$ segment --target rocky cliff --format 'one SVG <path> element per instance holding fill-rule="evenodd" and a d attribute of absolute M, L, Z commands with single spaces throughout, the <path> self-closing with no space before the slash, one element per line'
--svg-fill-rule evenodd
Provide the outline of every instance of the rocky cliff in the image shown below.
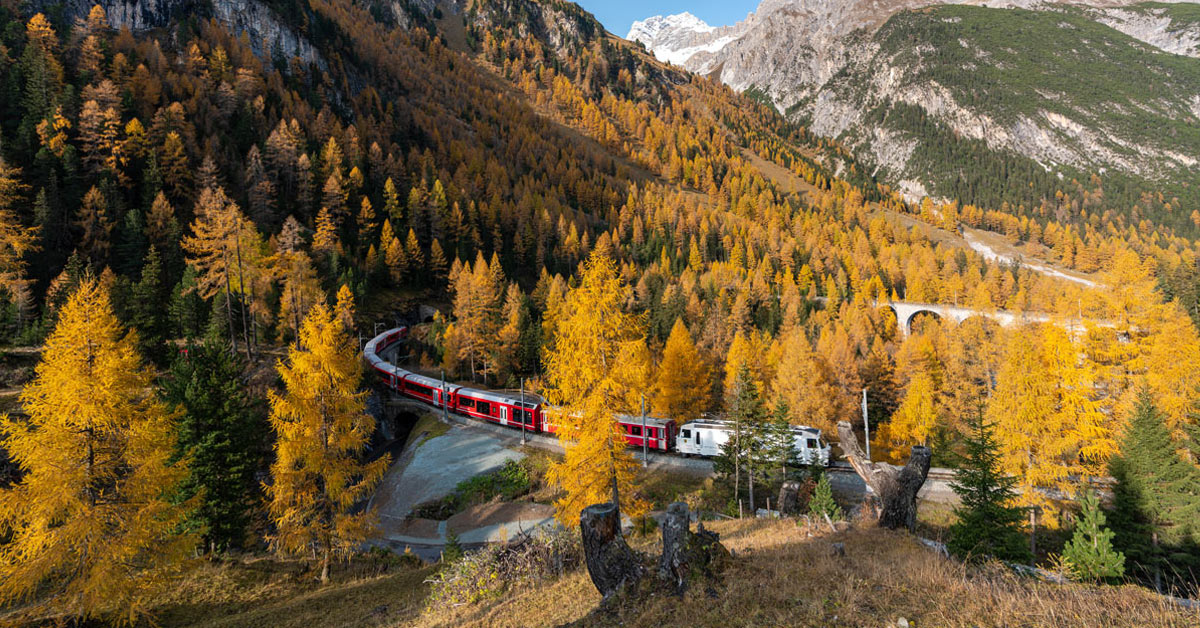
<path fill-rule="evenodd" d="M 650 18 L 634 24 L 628 36 L 644 43 L 659 58 L 714 77 L 740 91 L 753 89 L 795 120 L 808 124 L 818 134 L 842 139 L 912 198 L 940 188 L 954 174 L 927 156 L 947 136 L 984 143 L 988 149 L 1033 160 L 1043 168 L 1071 177 L 1080 172 L 1114 171 L 1141 178 L 1196 177 L 1200 171 L 1194 129 L 1200 120 L 1200 6 L 1099 0 L 1075 5 L 1049 4 L 1031 0 L 998 0 L 953 6 L 922 0 L 767 0 L 739 24 L 715 28 L 689 15 Z M 931 137 L 930 124 L 941 130 Z"/>

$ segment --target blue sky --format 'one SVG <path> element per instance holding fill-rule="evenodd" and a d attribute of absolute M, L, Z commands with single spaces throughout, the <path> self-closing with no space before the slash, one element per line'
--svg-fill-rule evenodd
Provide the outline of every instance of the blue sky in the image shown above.
<path fill-rule="evenodd" d="M 742 19 L 757 6 L 759 0 L 727 0 L 721 1 L 685 0 L 574 0 L 593 15 L 611 32 L 621 37 L 626 36 L 633 21 L 656 15 L 669 15 L 687 11 L 713 26 L 719 26 L 732 24 Z"/>

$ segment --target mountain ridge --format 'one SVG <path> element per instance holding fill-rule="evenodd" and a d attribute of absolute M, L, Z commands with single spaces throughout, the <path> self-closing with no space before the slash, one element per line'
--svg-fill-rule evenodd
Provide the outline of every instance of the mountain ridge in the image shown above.
<path fill-rule="evenodd" d="M 900 103 L 914 106 L 952 137 L 981 141 L 1003 160 L 1028 159 L 1050 174 L 1068 178 L 1107 172 L 1148 181 L 1181 180 L 1200 184 L 1200 169 L 1186 143 L 1156 136 L 1152 128 L 1200 122 L 1200 97 L 1187 99 L 1200 88 L 1193 61 L 1200 53 L 1200 6 L 1184 3 L 1084 2 L 1071 5 L 1021 1 L 936 3 L 920 0 L 891 2 L 827 0 L 766 0 L 745 20 L 732 26 L 691 28 L 686 20 L 671 28 L 645 29 L 636 24 L 630 33 L 658 57 L 761 97 L 794 121 L 807 125 L 819 136 L 840 139 L 913 202 L 926 195 L 954 199 L 947 176 L 921 168 L 910 159 L 930 140 L 898 128 L 873 124 L 871 110 Z M 1131 71 L 1141 67 L 1165 68 L 1145 75 L 1149 92 L 1170 84 L 1176 93 L 1159 102 L 1135 96 L 1120 102 L 1099 91 L 1089 103 L 1078 97 L 1068 110 L 1054 104 L 1077 89 L 1060 69 L 1071 64 L 1045 54 L 1052 49 L 1077 52 L 1114 68 L 1131 70 L 1120 91 L 1143 87 L 1142 78 Z M 1043 110 L 1016 120 L 1000 104 L 972 103 L 954 85 L 929 79 L 927 73 L 971 75 L 974 67 L 991 67 L 996 80 L 1014 80 L 1014 73 L 987 61 L 999 56 L 1042 81 L 1030 94 Z M 1137 127 L 1112 123 L 1128 111 L 1161 109 L 1155 122 Z M 989 32 L 1006 29 L 1022 55 L 1008 55 L 1006 41 L 987 41 Z M 1039 41 L 1027 40 L 1009 23 L 1020 21 L 1039 33 Z M 976 60 L 959 59 L 953 48 L 970 49 Z M 970 15 L 970 27 L 957 28 L 953 25 Z M 1038 64 L 1023 64 L 1021 57 L 1040 59 Z M 655 24 L 676 24 L 662 17 Z"/>

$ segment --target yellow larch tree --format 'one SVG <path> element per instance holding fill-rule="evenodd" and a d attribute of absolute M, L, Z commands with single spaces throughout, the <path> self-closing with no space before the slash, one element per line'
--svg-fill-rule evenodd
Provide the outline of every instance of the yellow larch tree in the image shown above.
<path fill-rule="evenodd" d="M 546 477 L 563 492 L 555 503 L 557 520 L 565 526 L 578 527 L 581 509 L 600 502 L 615 502 L 630 518 L 644 514 L 649 506 L 634 493 L 637 464 L 626 446 L 624 434 L 614 414 L 637 409 L 649 379 L 649 358 L 645 343 L 645 324 L 641 316 L 626 312 L 622 306 L 627 294 L 614 261 L 602 253 L 595 253 L 583 265 L 579 285 L 567 293 L 561 307 L 555 308 L 554 335 L 545 352 L 547 400 L 556 407 L 550 419 L 557 427 L 556 435 L 566 451 L 563 460 L 552 464 Z"/>
<path fill-rule="evenodd" d="M 451 277 L 451 291 L 453 295 L 454 314 L 459 341 L 459 358 L 470 366 L 473 379 L 478 371 L 477 366 L 488 361 L 495 343 L 501 307 L 501 292 L 504 285 L 498 262 L 489 265 L 480 252 L 473 266 L 465 263 Z"/>
<path fill-rule="evenodd" d="M 681 423 L 697 419 L 708 406 L 709 373 L 707 367 L 697 350 L 690 333 L 682 318 L 677 318 L 668 337 L 654 387 L 653 409 L 657 413 Z"/>
<path fill-rule="evenodd" d="M 1081 345 L 1071 339 L 1069 334 L 1061 325 L 1046 323 L 1036 327 L 1017 330 L 1011 334 L 1000 371 L 997 386 L 987 411 L 989 420 L 995 424 L 1003 470 L 1019 480 L 1021 504 L 1038 507 L 1052 522 L 1057 513 L 1045 491 L 1051 490 L 1072 496 L 1078 477 L 1100 472 L 1116 447 L 1105 417 L 1096 401 L 1093 375 L 1081 356 Z"/>
<path fill-rule="evenodd" d="M 739 370 L 743 364 L 748 367 L 759 390 L 765 390 L 767 385 L 773 380 L 773 364 L 768 355 L 770 350 L 770 339 L 760 332 L 755 331 L 745 332 L 738 331 L 735 335 L 727 351 L 724 369 L 724 389 L 726 396 L 732 391 Z"/>
<path fill-rule="evenodd" d="M 816 427 L 828 433 L 833 431 L 840 412 L 839 392 L 832 383 L 829 371 L 822 357 L 814 352 L 802 329 L 794 328 L 783 335 L 780 341 L 780 357 L 778 369 L 770 389 L 775 400 L 787 403 L 789 421 L 794 424 Z"/>
<path fill-rule="evenodd" d="M 0 492 L 0 526 L 10 536 L 0 547 L 0 601 L 35 600 L 25 610 L 86 619 L 104 615 L 131 624 L 146 612 L 146 604 L 195 547 L 198 538 L 181 527 L 190 504 L 173 504 L 172 491 L 187 474 L 184 462 L 170 463 L 175 449 L 174 416 L 153 393 L 153 371 L 144 365 L 136 350 L 136 334 L 123 331 L 113 312 L 108 294 L 95 279 L 86 278 L 68 300 L 47 343 L 34 380 L 24 389 L 20 399 L 29 419 L 6 416 L 0 421 L 2 445 L 23 472 L 19 482 Z"/>
<path fill-rule="evenodd" d="M 28 296 L 29 287 L 24 256 L 37 248 L 36 244 L 39 228 L 23 226 L 16 211 L 22 197 L 26 187 L 20 183 L 20 170 L 7 165 L 0 156 L 0 287 L 8 292 L 11 300 L 18 305 L 18 311 L 28 304 L 19 302 L 23 295 Z"/>
<path fill-rule="evenodd" d="M 341 244 L 337 234 L 338 228 L 333 215 L 328 207 L 321 207 L 315 222 L 315 230 L 312 248 L 313 252 L 321 252 L 331 255 L 336 252 L 340 252 Z"/>
<path fill-rule="evenodd" d="M 257 282 L 255 275 L 261 272 L 259 256 L 261 237 L 251 222 L 221 188 L 207 188 L 201 192 L 196 207 L 196 218 L 192 225 L 192 235 L 182 240 L 182 248 L 187 254 L 187 260 L 199 273 L 197 291 L 206 300 L 223 291 L 231 345 L 236 347 L 236 334 L 233 319 L 232 302 L 235 295 L 243 300 Z M 246 354 L 250 355 L 249 325 L 247 318 L 248 309 L 243 302 L 241 307 L 243 320 L 242 331 Z"/>
<path fill-rule="evenodd" d="M 354 321 L 356 310 L 353 292 L 351 288 L 346 284 L 342 284 L 336 294 L 334 311 L 341 322 L 349 331 L 353 331 L 354 327 Z"/>
<path fill-rule="evenodd" d="M 915 444 L 926 445 L 928 440 L 939 420 L 939 408 L 936 385 L 928 371 L 921 369 L 911 378 L 905 392 L 904 398 L 888 423 L 888 438 L 894 446 L 911 445 Z"/>
<path fill-rule="evenodd" d="M 375 428 L 375 421 L 365 411 L 366 392 L 358 390 L 362 367 L 356 342 L 334 311 L 324 304 L 317 304 L 308 314 L 301 325 L 299 347 L 289 349 L 287 360 L 276 363 L 285 388 L 282 393 L 269 392 L 271 423 L 276 435 L 276 459 L 271 468 L 272 482 L 266 489 L 270 498 L 269 511 L 277 530 L 269 542 L 281 554 L 318 557 L 321 567 L 321 582 L 327 582 L 331 560 L 351 554 L 369 534 L 375 523 L 373 511 L 354 511 L 354 505 L 371 493 L 390 463 L 387 456 L 366 464 L 359 459 Z"/>

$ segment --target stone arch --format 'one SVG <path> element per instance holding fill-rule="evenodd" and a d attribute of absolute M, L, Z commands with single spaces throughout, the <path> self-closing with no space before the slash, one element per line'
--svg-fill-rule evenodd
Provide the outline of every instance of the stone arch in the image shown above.
<path fill-rule="evenodd" d="M 906 334 L 913 334 L 913 326 L 919 317 L 931 317 L 941 321 L 945 320 L 942 314 L 932 309 L 916 309 L 910 313 L 904 323 L 904 329 Z"/>

